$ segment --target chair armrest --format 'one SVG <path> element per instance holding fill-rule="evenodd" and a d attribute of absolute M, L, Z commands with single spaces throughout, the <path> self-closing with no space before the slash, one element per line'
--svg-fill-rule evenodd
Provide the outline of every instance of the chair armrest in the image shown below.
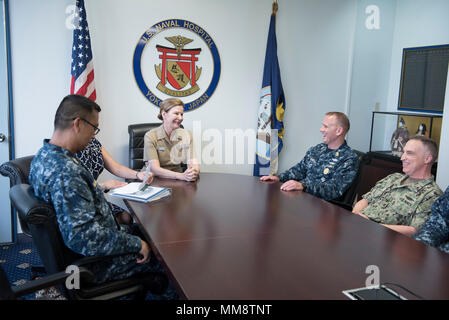
<path fill-rule="evenodd" d="M 100 262 L 117 257 L 131 254 L 129 252 L 127 253 L 117 254 L 113 255 L 95 256 L 86 256 L 73 262 L 72 264 L 77 266 L 79 267 L 87 265 L 94 263 Z"/>
<path fill-rule="evenodd" d="M 62 283 L 71 275 L 71 273 L 61 272 L 53 274 L 45 276 L 45 277 L 30 281 L 22 285 L 13 287 L 11 289 L 13 293 L 16 298 L 22 296 L 38 291 L 38 290 L 46 288 Z M 93 276 L 92 272 L 85 268 L 81 267 L 79 269 L 80 278 L 92 278 Z"/>

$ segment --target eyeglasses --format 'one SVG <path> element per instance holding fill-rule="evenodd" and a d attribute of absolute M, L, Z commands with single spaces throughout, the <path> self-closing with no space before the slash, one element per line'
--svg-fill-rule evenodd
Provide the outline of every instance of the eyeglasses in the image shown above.
<path fill-rule="evenodd" d="M 94 134 L 95 135 L 97 135 L 100 131 L 100 129 L 85 119 L 83 118 L 79 118 L 84 121 L 94 128 L 95 129 Z"/>

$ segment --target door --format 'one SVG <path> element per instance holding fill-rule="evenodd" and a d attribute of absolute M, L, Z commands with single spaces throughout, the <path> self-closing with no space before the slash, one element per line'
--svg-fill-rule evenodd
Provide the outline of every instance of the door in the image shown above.
<path fill-rule="evenodd" d="M 1 19 L 0 30 L 0 164 L 10 160 L 10 145 L 13 146 L 10 140 L 9 127 L 9 108 L 10 104 L 9 93 L 9 85 L 8 76 L 9 72 L 8 65 L 8 56 L 7 52 L 8 48 L 7 41 L 8 23 L 7 10 L 8 0 L 0 0 L 0 15 Z M 7 243 L 15 241 L 15 219 L 12 218 L 11 207 L 9 199 L 9 192 L 10 184 L 9 179 L 0 175 L 0 243 Z"/>

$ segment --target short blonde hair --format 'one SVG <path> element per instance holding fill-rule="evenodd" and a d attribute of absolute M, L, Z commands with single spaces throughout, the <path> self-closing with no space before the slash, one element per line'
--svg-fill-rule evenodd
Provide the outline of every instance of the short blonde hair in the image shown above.
<path fill-rule="evenodd" d="M 327 111 L 326 116 L 334 116 L 336 119 L 338 123 L 343 129 L 346 134 L 349 131 L 350 127 L 350 122 L 348 118 L 344 113 L 340 112 L 328 112 Z"/>
<path fill-rule="evenodd" d="M 183 101 L 177 98 L 167 98 L 160 103 L 160 111 L 157 117 L 159 118 L 157 119 L 163 120 L 162 113 L 163 111 L 167 112 L 172 108 L 178 106 L 182 106 L 184 109 L 184 105 Z"/>

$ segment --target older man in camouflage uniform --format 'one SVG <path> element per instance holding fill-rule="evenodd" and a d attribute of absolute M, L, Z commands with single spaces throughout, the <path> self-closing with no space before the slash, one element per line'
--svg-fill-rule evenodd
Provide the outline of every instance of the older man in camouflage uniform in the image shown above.
<path fill-rule="evenodd" d="M 449 254 L 449 186 L 444 193 L 433 204 L 431 210 L 431 215 L 427 221 L 423 225 L 417 234 L 412 237 L 427 244 L 436 247 L 445 252 Z"/>
<path fill-rule="evenodd" d="M 303 159 L 293 167 L 277 176 L 270 175 L 261 177 L 260 181 L 279 181 L 284 182 L 281 186 L 281 190 L 288 191 L 301 190 L 327 200 L 331 200 L 340 197 L 353 181 L 356 175 L 358 167 L 358 155 L 346 144 L 345 137 L 350 127 L 350 123 L 345 114 L 338 112 L 328 112 L 323 121 L 320 131 L 323 136 L 323 142 L 309 149 Z"/>
<path fill-rule="evenodd" d="M 75 157 L 75 153 L 85 148 L 91 139 L 98 131 L 99 115 L 100 107 L 94 102 L 82 96 L 71 95 L 64 98 L 57 111 L 54 124 L 55 129 L 51 140 L 44 140 L 43 146 L 35 156 L 32 162 L 30 172 L 30 182 L 34 189 L 35 195 L 54 206 L 58 223 L 64 243 L 73 251 L 84 256 L 95 256 L 124 254 L 107 262 L 91 266 L 95 276 L 94 282 L 99 283 L 115 279 L 123 279 L 137 273 L 162 270 L 154 257 L 150 260 L 151 252 L 147 243 L 136 236 L 124 231 L 115 221 L 110 208 L 99 185 L 92 175 Z M 158 273 L 153 275 L 156 283 L 148 284 L 150 289 L 161 292 L 166 286 L 166 276 Z"/>
<path fill-rule="evenodd" d="M 353 212 L 363 217 L 380 223 L 387 227 L 396 231 L 410 236 L 416 233 L 426 221 L 429 217 L 432 204 L 442 192 L 435 182 L 431 172 L 431 168 L 437 157 L 437 146 L 434 141 L 424 136 L 413 136 L 407 143 L 404 148 L 404 152 L 401 158 L 403 165 L 403 172 L 406 174 L 396 173 L 392 174 L 381 180 L 367 193 L 362 198 L 353 208 Z"/>

